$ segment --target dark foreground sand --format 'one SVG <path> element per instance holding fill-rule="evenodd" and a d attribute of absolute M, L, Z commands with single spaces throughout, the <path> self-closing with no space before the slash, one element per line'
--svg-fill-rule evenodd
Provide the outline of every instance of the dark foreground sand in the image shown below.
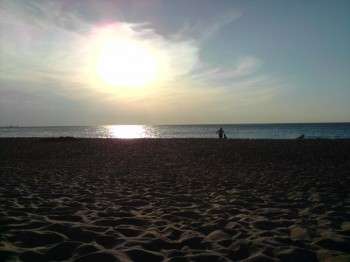
<path fill-rule="evenodd" d="M 297 261 L 350 261 L 350 141 L 319 140 L 311 141 L 279 141 L 153 140 L 41 139 L 0 139 L 0 261 L 103 261 Z"/>

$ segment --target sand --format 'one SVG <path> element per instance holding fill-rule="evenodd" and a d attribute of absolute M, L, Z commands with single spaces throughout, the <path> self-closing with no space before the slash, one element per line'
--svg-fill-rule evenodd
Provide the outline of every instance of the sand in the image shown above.
<path fill-rule="evenodd" d="M 139 140 L 81 139 L 61 138 L 57 139 L 0 139 L 0 261 L 158 261 L 350 261 L 350 140 L 265 141 L 199 139 Z"/>

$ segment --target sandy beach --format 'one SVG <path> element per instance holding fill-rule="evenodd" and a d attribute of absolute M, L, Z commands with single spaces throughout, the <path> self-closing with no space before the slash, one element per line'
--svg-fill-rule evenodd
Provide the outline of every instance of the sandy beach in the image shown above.
<path fill-rule="evenodd" d="M 0 139 L 0 261 L 76 261 L 80 262 L 99 261 L 297 261 L 350 261 L 350 140 L 314 140 L 294 141 L 189 139 L 168 139 L 132 140 L 52 138 L 46 139 L 10 139 Z"/>

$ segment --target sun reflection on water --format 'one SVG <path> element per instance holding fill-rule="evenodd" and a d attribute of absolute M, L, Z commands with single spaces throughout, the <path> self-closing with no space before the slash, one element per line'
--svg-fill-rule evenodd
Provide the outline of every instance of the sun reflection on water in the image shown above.
<path fill-rule="evenodd" d="M 142 125 L 111 125 L 109 126 L 105 126 L 106 130 L 107 128 L 108 136 L 111 138 L 121 138 L 126 139 L 137 138 L 141 138 L 150 137 L 150 135 L 148 134 L 146 126 Z"/>

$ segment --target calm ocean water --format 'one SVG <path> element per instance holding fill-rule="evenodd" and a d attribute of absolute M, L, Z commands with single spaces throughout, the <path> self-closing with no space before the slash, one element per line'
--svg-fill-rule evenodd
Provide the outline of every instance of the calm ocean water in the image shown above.
<path fill-rule="evenodd" d="M 74 126 L 40 127 L 0 127 L 0 137 L 55 137 L 66 136 L 90 138 L 217 138 L 216 130 L 222 126 L 228 138 L 268 139 L 293 139 L 302 134 L 307 138 L 350 138 L 350 123 L 328 123 L 326 124 L 242 124 L 220 125 L 162 125 L 158 126 L 138 125 L 120 125 L 98 126 Z"/>

